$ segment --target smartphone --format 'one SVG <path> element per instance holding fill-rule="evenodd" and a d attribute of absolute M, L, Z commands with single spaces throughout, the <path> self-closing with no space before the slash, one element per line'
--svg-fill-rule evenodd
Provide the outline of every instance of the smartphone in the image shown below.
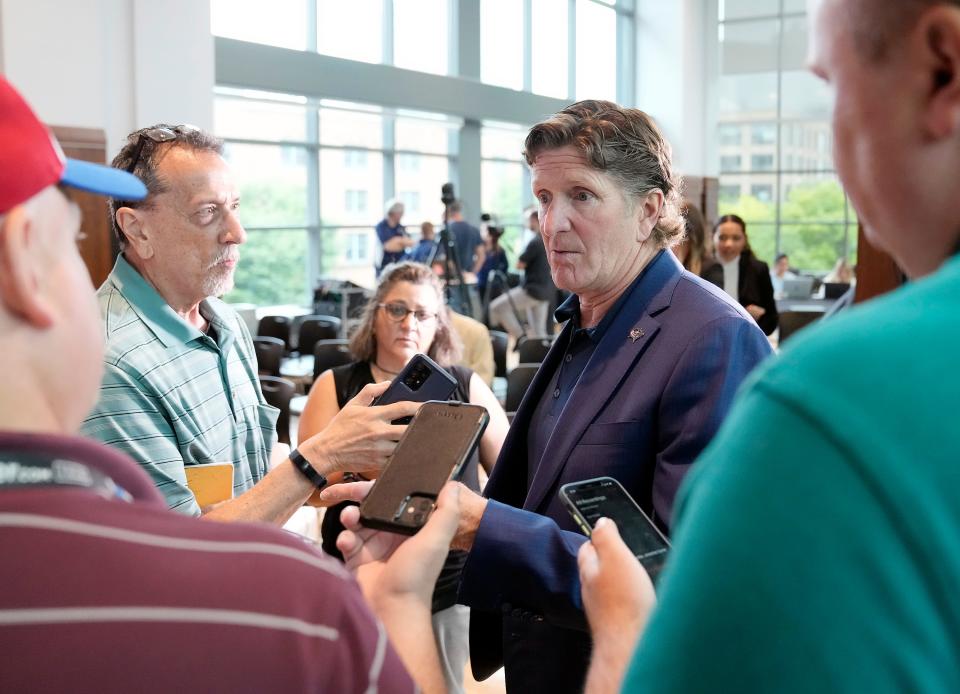
<path fill-rule="evenodd" d="M 601 477 L 563 485 L 559 490 L 560 498 L 584 533 L 589 536 L 598 519 L 604 516 L 614 521 L 624 541 L 647 571 L 655 585 L 667 558 L 670 543 L 618 481 L 610 477 Z"/>
<path fill-rule="evenodd" d="M 444 484 L 458 474 L 477 446 L 489 420 L 485 407 L 451 401 L 429 401 L 421 406 L 360 508 L 360 520 L 363 526 L 411 535 L 415 534 L 426 521 Z"/>
<path fill-rule="evenodd" d="M 425 402 L 431 400 L 443 401 L 448 399 L 457 387 L 456 379 L 426 355 L 416 353 L 383 393 L 373 401 L 372 405 L 385 405 L 403 401 Z M 408 424 L 412 418 L 407 417 L 393 421 L 394 424 Z"/>

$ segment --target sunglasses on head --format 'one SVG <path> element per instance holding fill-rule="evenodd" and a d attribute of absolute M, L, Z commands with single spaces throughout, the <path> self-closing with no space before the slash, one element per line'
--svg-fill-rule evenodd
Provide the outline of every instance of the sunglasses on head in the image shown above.
<path fill-rule="evenodd" d="M 133 173 L 140 160 L 145 145 L 148 140 L 156 144 L 172 141 L 198 131 L 197 127 L 187 124 L 184 124 L 171 127 L 155 127 L 146 129 L 140 132 L 131 162 L 126 168 L 127 173 Z"/>

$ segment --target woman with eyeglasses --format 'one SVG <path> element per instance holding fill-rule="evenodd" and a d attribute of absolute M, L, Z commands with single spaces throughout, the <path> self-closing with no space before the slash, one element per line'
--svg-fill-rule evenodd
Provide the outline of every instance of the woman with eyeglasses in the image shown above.
<path fill-rule="evenodd" d="M 461 481 L 476 492 L 480 490 L 477 462 L 489 473 L 495 463 L 509 426 L 505 413 L 488 386 L 470 370 L 457 364 L 461 347 L 451 327 L 439 280 L 427 266 L 411 262 L 402 262 L 384 267 L 375 295 L 364 309 L 361 322 L 349 343 L 355 362 L 323 372 L 313 385 L 300 420 L 298 436 L 302 440 L 323 429 L 347 402 L 368 383 L 392 380 L 416 353 L 426 354 L 456 378 L 458 385 L 451 399 L 483 405 L 491 417 L 479 446 L 479 456 L 475 454 L 464 468 Z M 468 608 L 455 605 L 460 574 L 466 558 L 466 552 L 451 551 L 433 594 L 434 630 L 440 643 L 444 666 L 450 691 L 462 691 L 462 677 L 468 653 Z M 334 542 L 342 529 L 339 519 L 342 504 L 326 510 L 322 525 L 323 550 L 340 558 Z"/>

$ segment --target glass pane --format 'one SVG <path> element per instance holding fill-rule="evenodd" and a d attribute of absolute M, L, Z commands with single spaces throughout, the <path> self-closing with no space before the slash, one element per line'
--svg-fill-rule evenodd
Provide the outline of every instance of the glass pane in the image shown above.
<path fill-rule="evenodd" d="M 275 0 L 270 3 L 265 3 L 260 0 L 211 0 L 211 30 L 214 35 L 299 50 L 305 50 L 307 45 L 306 16 L 306 0 Z"/>
<path fill-rule="evenodd" d="M 450 170 L 449 161 L 444 157 L 417 155 L 396 155 L 395 186 L 398 196 L 405 204 L 403 222 L 413 234 L 417 232 L 421 223 L 426 220 L 438 224 L 442 218 L 443 208 L 440 198 L 442 185 L 450 180 Z"/>
<path fill-rule="evenodd" d="M 245 227 L 271 226 L 298 226 L 310 223 L 306 213 L 306 163 L 309 150 L 298 146 L 257 145 L 226 143 L 223 156 L 230 165 L 240 190 L 241 198 L 241 220 Z"/>
<path fill-rule="evenodd" d="M 533 24 L 532 29 L 532 91 L 539 94 L 561 98 L 568 98 L 568 5 L 566 0 L 533 0 L 532 7 Z"/>
<path fill-rule="evenodd" d="M 807 0 L 783 0 L 783 9 L 784 13 L 806 13 L 807 9 Z"/>
<path fill-rule="evenodd" d="M 844 192 L 835 174 L 807 175 L 792 175 L 784 174 L 782 178 L 781 217 L 782 222 L 845 222 L 846 202 Z"/>
<path fill-rule="evenodd" d="M 722 26 L 720 39 L 721 71 L 723 75 L 774 72 L 778 69 L 778 57 L 780 20 L 764 20 L 738 23 Z"/>
<path fill-rule="evenodd" d="M 214 125 L 216 134 L 221 137 L 232 138 L 303 142 L 307 139 L 306 132 L 306 110 L 304 106 L 286 103 L 224 97 L 218 96 L 214 102 Z"/>
<path fill-rule="evenodd" d="M 720 176 L 718 215 L 737 214 L 748 222 L 775 222 L 776 174 L 733 174 Z"/>
<path fill-rule="evenodd" d="M 350 111 L 331 108 L 321 108 L 319 114 L 320 143 L 344 146 L 350 145 L 363 147 L 380 148 L 383 143 L 383 117 L 376 112 L 364 111 Z"/>
<path fill-rule="evenodd" d="M 527 129 L 503 124 L 505 125 L 484 125 L 481 130 L 481 157 L 486 158 L 504 158 L 512 161 L 523 162 L 522 154 L 524 141 L 527 134 Z"/>
<path fill-rule="evenodd" d="M 719 13 L 721 21 L 732 19 L 737 19 L 751 17 L 775 15 L 779 14 L 780 10 L 780 0 L 720 0 L 719 5 Z M 806 0 L 800 0 L 802 3 Z"/>
<path fill-rule="evenodd" d="M 775 123 L 763 122 L 746 122 L 742 123 L 724 123 L 722 126 L 719 150 L 721 172 L 751 171 L 756 172 L 775 171 L 777 167 L 777 127 Z"/>
<path fill-rule="evenodd" d="M 318 52 L 346 59 L 375 63 L 382 63 L 383 53 L 382 27 L 383 21 L 382 0 L 351 0 L 347 3 L 340 0 L 318 0 L 317 10 Z"/>
<path fill-rule="evenodd" d="M 237 267 L 235 279 L 235 288 L 223 298 L 229 302 L 253 303 L 258 305 L 285 304 L 307 305 L 310 299 L 307 276 L 308 258 L 308 239 L 306 230 L 266 230 L 248 232 L 247 242 L 240 248 L 240 261 Z"/>
<path fill-rule="evenodd" d="M 375 286 L 375 266 L 379 257 L 379 242 L 372 226 L 365 228 L 324 228 L 321 234 L 321 271 L 323 275 L 353 282 L 365 287 L 371 288 Z"/>
<path fill-rule="evenodd" d="M 523 3 L 515 0 L 481 0 L 480 12 L 481 54 L 481 80 L 485 83 L 501 86 L 517 90 L 523 90 L 523 57 L 525 29 L 523 19 Z"/>
<path fill-rule="evenodd" d="M 602 6 L 588 0 L 578 0 L 576 8 L 576 99 L 604 99 L 616 101 L 616 52 L 617 48 L 616 11 L 612 8 Z"/>
<path fill-rule="evenodd" d="M 408 69 L 443 75 L 448 73 L 448 47 L 449 25 L 447 0 L 394 0 L 394 65 Z"/>
<path fill-rule="evenodd" d="M 523 165 L 503 162 L 485 161 L 481 165 L 481 187 L 483 212 L 494 215 L 503 220 L 514 220 L 521 217 L 524 205 L 523 182 Z"/>
<path fill-rule="evenodd" d="M 450 153 L 451 147 L 451 134 L 458 124 L 451 120 L 441 117 L 405 117 L 402 112 L 396 117 L 395 144 L 397 149 L 444 154 Z"/>
<path fill-rule="evenodd" d="M 844 256 L 844 244 L 845 224 L 824 224 L 809 223 L 805 224 L 781 224 L 781 252 L 786 252 L 790 257 L 790 266 L 805 271 L 825 272 L 832 269 L 838 259 Z"/>
<path fill-rule="evenodd" d="M 364 156 L 358 157 L 355 150 L 322 149 L 319 156 L 320 180 L 320 202 L 321 224 L 326 225 L 369 225 L 372 229 L 383 217 L 383 155 L 378 152 L 364 152 Z"/>
<path fill-rule="evenodd" d="M 832 153 L 832 130 L 828 121 L 802 121 L 781 124 L 781 142 L 782 170 L 787 171 L 801 171 L 805 172 L 831 170 L 833 166 Z"/>

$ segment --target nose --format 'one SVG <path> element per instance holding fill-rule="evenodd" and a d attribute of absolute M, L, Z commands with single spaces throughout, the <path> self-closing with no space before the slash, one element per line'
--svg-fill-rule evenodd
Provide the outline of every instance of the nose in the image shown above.
<path fill-rule="evenodd" d="M 540 212 L 539 216 L 540 224 L 540 230 L 544 237 L 548 239 L 553 237 L 558 233 L 569 230 L 570 226 L 569 217 L 569 207 L 560 200 L 551 200 L 549 203 L 540 205 Z"/>
<path fill-rule="evenodd" d="M 222 234 L 223 243 L 230 243 L 239 245 L 245 243 L 247 239 L 247 234 L 243 226 L 240 221 L 237 211 L 227 209 Z"/>

